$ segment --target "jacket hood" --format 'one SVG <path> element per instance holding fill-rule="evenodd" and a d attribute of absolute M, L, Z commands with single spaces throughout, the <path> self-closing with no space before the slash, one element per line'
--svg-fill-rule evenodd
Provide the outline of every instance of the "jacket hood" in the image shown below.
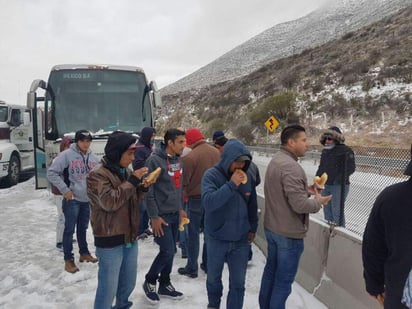
<path fill-rule="evenodd" d="M 106 145 L 104 150 L 105 152 L 105 156 L 106 160 L 114 164 L 119 164 L 122 154 L 132 145 L 136 143 L 136 137 L 135 137 L 129 133 L 123 132 L 113 132 L 109 137 Z"/>
<path fill-rule="evenodd" d="M 149 148 L 151 148 L 152 147 L 151 143 L 151 139 L 154 133 L 155 133 L 155 129 L 151 127 L 144 127 L 141 132 L 139 139 L 139 143 L 140 143 L 144 145 Z"/>
<path fill-rule="evenodd" d="M 333 138 L 334 139 L 336 144 L 342 144 L 345 142 L 345 138 L 339 128 L 335 127 L 330 127 L 330 128 L 324 131 L 321 135 L 319 140 L 322 145 L 325 145 L 326 138 L 329 137 Z"/>
<path fill-rule="evenodd" d="M 246 172 L 249 167 L 250 163 L 252 159 L 250 152 L 243 143 L 236 139 L 229 139 L 226 143 L 223 150 L 220 161 L 218 165 L 228 176 L 231 174 L 229 171 L 231 165 L 235 160 L 241 156 L 246 156 L 250 159 L 245 161 L 245 165 L 243 169 Z"/>

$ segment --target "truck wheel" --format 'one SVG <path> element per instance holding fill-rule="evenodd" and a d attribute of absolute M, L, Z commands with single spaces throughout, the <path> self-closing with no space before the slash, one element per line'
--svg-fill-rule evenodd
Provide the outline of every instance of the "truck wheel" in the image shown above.
<path fill-rule="evenodd" d="M 14 154 L 12 154 L 12 155 L 9 162 L 8 174 L 6 178 L 5 177 L 5 182 L 6 186 L 12 186 L 17 184 L 19 180 L 20 176 L 20 162 L 18 157 Z"/>

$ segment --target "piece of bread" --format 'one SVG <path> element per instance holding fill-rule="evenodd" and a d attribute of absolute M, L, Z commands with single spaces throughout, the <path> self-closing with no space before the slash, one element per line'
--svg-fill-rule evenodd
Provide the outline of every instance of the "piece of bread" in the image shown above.
<path fill-rule="evenodd" d="M 150 185 L 151 184 L 152 184 L 156 181 L 160 174 L 162 170 L 161 167 L 159 167 L 157 168 L 145 177 L 145 182 Z"/>
<path fill-rule="evenodd" d="M 178 226 L 179 231 L 184 231 L 184 225 L 189 224 L 190 222 L 190 220 L 186 217 L 182 217 L 180 221 L 179 228 Z"/>
<path fill-rule="evenodd" d="M 318 188 L 323 189 L 324 189 L 326 183 L 328 178 L 328 174 L 325 172 L 319 177 L 320 176 L 315 176 L 314 178 L 314 182 Z"/>
<path fill-rule="evenodd" d="M 241 169 L 238 169 L 238 170 L 242 175 L 243 177 L 241 182 L 242 184 L 246 184 L 248 180 L 247 174 Z"/>

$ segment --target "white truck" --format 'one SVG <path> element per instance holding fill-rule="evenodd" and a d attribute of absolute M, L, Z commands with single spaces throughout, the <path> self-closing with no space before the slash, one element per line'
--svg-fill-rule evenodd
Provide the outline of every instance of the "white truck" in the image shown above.
<path fill-rule="evenodd" d="M 32 114 L 30 109 L 25 106 L 13 105 L 0 101 L 0 179 L 1 185 L 10 186 L 17 184 L 22 173 L 30 172 L 34 170 L 33 130 L 32 127 Z"/>

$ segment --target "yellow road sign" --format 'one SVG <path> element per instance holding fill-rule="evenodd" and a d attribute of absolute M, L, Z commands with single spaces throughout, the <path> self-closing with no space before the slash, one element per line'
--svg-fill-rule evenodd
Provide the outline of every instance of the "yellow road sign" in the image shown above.
<path fill-rule="evenodd" d="M 265 123 L 265 125 L 270 132 L 273 132 L 279 125 L 279 123 L 277 119 L 273 116 L 271 116 Z"/>

